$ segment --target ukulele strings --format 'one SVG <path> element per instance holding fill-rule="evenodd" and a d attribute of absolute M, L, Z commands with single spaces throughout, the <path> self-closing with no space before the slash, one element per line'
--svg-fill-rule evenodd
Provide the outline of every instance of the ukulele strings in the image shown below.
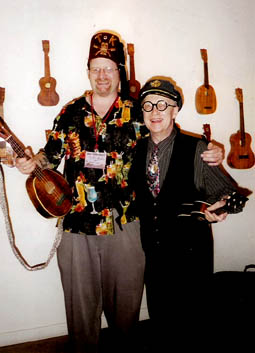
<path fill-rule="evenodd" d="M 18 143 L 11 134 L 6 140 L 6 141 L 10 143 L 14 150 L 20 158 L 25 157 L 29 159 L 31 158 L 25 154 L 24 150 Z M 51 181 L 45 174 L 41 168 L 37 165 L 36 166 L 33 172 L 31 173 L 34 174 L 40 180 L 46 183 Z M 53 182 L 54 186 L 54 191 L 50 194 L 52 195 L 58 200 L 61 195 L 61 193 L 58 193 L 60 192 L 56 190 L 55 185 Z"/>

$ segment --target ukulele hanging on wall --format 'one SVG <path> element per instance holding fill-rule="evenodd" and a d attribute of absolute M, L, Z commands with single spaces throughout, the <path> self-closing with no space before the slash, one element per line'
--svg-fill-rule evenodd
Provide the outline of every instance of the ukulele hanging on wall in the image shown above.
<path fill-rule="evenodd" d="M 128 83 L 129 83 L 129 92 L 130 96 L 134 98 L 134 99 L 138 99 L 139 92 L 141 87 L 139 82 L 135 79 L 135 74 L 134 55 L 134 44 L 130 43 L 128 43 L 127 46 L 128 53 L 130 60 L 130 75 Z"/>
<path fill-rule="evenodd" d="M 9 167 L 14 167 L 14 163 L 15 159 L 14 156 L 14 152 L 10 145 L 4 140 L 0 140 L 0 163 L 2 163 L 8 166 Z M 3 120 L 4 116 L 4 106 L 3 106 L 5 98 L 5 88 L 1 87 L 0 88 L 0 116 Z"/>
<path fill-rule="evenodd" d="M 207 50 L 205 49 L 200 49 L 202 60 L 203 58 L 204 66 L 204 84 L 199 87 L 196 92 L 195 101 L 196 105 L 196 109 L 199 114 L 211 114 L 215 112 L 216 110 L 217 105 L 217 101 L 215 91 L 213 87 L 209 84 L 208 63 Z"/>
<path fill-rule="evenodd" d="M 5 88 L 1 87 L 0 88 L 0 115 L 3 119 L 4 118 L 3 105 L 5 97 Z"/>
<path fill-rule="evenodd" d="M 40 79 L 39 83 L 41 90 L 38 96 L 38 101 L 41 105 L 46 106 L 53 106 L 58 104 L 59 100 L 59 96 L 55 90 L 56 86 L 56 82 L 55 78 L 51 77 L 50 74 L 49 50 L 49 41 L 47 40 L 42 40 L 42 44 L 44 53 L 44 58 L 45 76 Z"/>
<path fill-rule="evenodd" d="M 237 100 L 239 101 L 240 121 L 240 130 L 236 133 L 231 135 L 230 138 L 231 149 L 227 158 L 227 163 L 231 168 L 242 169 L 246 169 L 250 168 L 254 165 L 255 161 L 254 154 L 251 149 L 250 144 L 251 146 L 251 136 L 245 130 L 244 121 L 243 98 L 243 93 L 241 88 L 237 88 L 235 89 Z"/>

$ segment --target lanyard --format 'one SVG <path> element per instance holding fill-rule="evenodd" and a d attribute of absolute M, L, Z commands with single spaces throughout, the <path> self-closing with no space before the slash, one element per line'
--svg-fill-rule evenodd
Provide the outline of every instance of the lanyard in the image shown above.
<path fill-rule="evenodd" d="M 94 130 L 96 142 L 94 149 L 96 151 L 98 151 L 98 143 L 99 135 L 101 131 L 101 129 L 98 130 L 100 131 L 97 131 L 95 118 L 94 114 L 93 97 L 93 93 L 91 96 L 91 111 L 93 123 Z M 114 107 L 117 100 L 118 100 L 119 97 L 118 94 L 111 106 L 105 118 L 103 119 L 102 124 L 104 124 L 106 122 L 110 115 Z"/>

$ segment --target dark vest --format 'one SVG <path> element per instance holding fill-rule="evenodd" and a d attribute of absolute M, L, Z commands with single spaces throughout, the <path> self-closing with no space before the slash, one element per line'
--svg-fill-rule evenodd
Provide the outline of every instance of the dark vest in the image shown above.
<path fill-rule="evenodd" d="M 146 181 L 146 159 L 148 140 L 146 139 L 139 141 L 135 161 L 132 167 L 134 172 L 132 177 L 136 194 L 137 210 L 140 219 L 141 229 L 141 237 L 144 250 L 148 251 L 154 247 L 160 246 L 169 252 L 169 248 L 180 249 L 189 249 L 193 247 L 196 242 L 200 242 L 200 236 L 204 238 L 206 232 L 209 237 L 209 242 L 211 242 L 211 231 L 208 223 L 194 220 L 189 217 L 177 217 L 180 207 L 183 202 L 193 201 L 197 199 L 203 199 L 203 195 L 196 189 L 194 182 L 194 158 L 197 144 L 199 139 L 195 137 L 178 132 L 174 144 L 169 168 L 165 179 L 157 199 L 153 197 L 148 188 Z M 196 236 L 194 240 L 194 233 Z"/>

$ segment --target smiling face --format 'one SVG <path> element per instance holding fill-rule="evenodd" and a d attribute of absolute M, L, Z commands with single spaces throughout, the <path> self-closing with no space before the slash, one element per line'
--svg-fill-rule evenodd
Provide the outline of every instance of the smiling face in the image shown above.
<path fill-rule="evenodd" d="M 176 106 L 176 102 L 169 98 L 159 95 L 153 94 L 149 94 L 143 99 L 142 105 L 145 108 L 144 104 L 149 101 L 153 104 L 153 109 L 149 112 L 143 111 L 143 116 L 146 127 L 150 130 L 152 139 L 156 143 L 158 143 L 166 138 L 171 134 L 174 124 L 174 120 L 178 113 L 178 107 Z M 159 103 L 158 104 L 158 108 L 161 109 L 161 104 L 165 104 L 162 102 L 166 102 L 169 106 L 163 111 L 158 110 L 155 104 Z"/>
<path fill-rule="evenodd" d="M 90 65 L 88 72 L 88 76 L 91 84 L 91 87 L 94 93 L 105 97 L 118 92 L 120 82 L 119 71 L 115 62 L 109 59 L 99 57 L 91 60 Z M 96 72 L 92 69 L 98 68 Z"/>

